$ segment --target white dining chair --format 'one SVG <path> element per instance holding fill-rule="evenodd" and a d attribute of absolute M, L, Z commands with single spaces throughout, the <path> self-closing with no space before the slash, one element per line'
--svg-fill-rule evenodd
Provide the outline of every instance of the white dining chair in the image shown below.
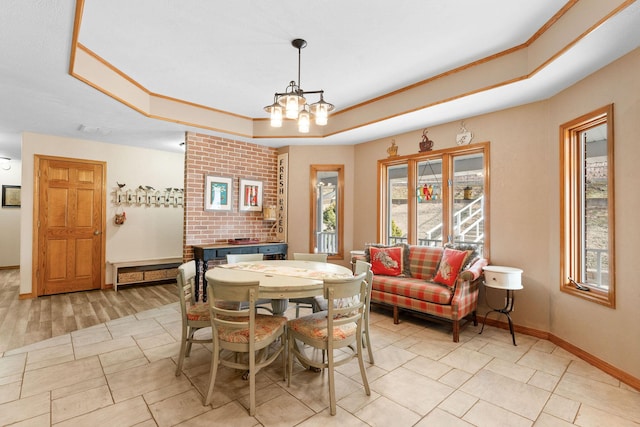
<path fill-rule="evenodd" d="M 373 277 L 373 273 L 371 269 L 371 264 L 367 262 L 359 260 L 356 260 L 354 270 L 355 275 L 365 273 L 365 280 L 367 288 L 366 290 L 365 307 L 363 326 L 363 344 L 367 348 L 370 364 L 374 364 L 373 350 L 371 344 L 369 329 L 370 307 Z"/>
<path fill-rule="evenodd" d="M 260 253 L 253 253 L 251 254 L 227 254 L 226 257 L 227 263 L 231 264 L 234 263 L 243 262 L 260 261 L 264 260 L 264 254 Z M 273 313 L 273 310 L 265 305 L 271 306 L 272 302 L 270 299 L 259 299 L 256 304 L 260 308 L 268 311 Z M 243 303 L 243 306 L 246 307 L 246 303 Z"/>
<path fill-rule="evenodd" d="M 230 310 L 218 307 L 214 304 L 210 304 L 213 339 L 213 347 L 208 388 L 204 400 L 204 405 L 209 405 L 212 399 L 218 367 L 220 365 L 248 372 L 249 388 L 249 414 L 254 417 L 256 409 L 256 376 L 261 369 L 269 365 L 281 356 L 282 360 L 283 380 L 286 379 L 286 330 L 287 320 L 285 316 L 265 315 L 256 313 L 256 307 L 259 285 L 259 281 L 247 282 L 230 282 L 211 280 L 207 286 L 211 301 L 218 299 L 229 301 L 248 301 L 248 307 L 240 310 Z M 239 353 L 247 353 L 247 358 L 237 357 Z M 272 345 L 280 338 L 280 345 Z"/>
<path fill-rule="evenodd" d="M 191 348 L 193 343 L 212 343 L 212 337 L 194 339 L 195 332 L 201 329 L 211 327 L 209 303 L 196 303 L 194 294 L 195 278 L 196 274 L 195 261 L 192 260 L 179 266 L 177 277 L 177 289 L 180 301 L 182 325 L 181 344 L 175 373 L 176 377 L 180 375 L 185 357 L 190 355 Z"/>
<path fill-rule="evenodd" d="M 324 280 L 324 295 L 328 302 L 328 310 L 319 312 L 293 319 L 288 321 L 288 386 L 290 386 L 293 370 L 294 356 L 304 365 L 328 371 L 329 396 L 330 400 L 330 415 L 336 415 L 336 402 L 334 369 L 349 362 L 354 358 L 358 359 L 361 376 L 366 395 L 371 394 L 366 374 L 362 352 L 362 330 L 364 319 L 366 293 L 365 272 L 347 279 L 335 280 Z M 322 351 L 322 360 L 307 355 L 304 345 L 314 348 Z M 303 345 L 296 345 L 299 340 Z"/>
<path fill-rule="evenodd" d="M 250 254 L 227 254 L 226 257 L 227 263 L 249 262 L 250 261 L 262 261 L 264 258 L 264 254 L 260 253 L 254 253 Z"/>
<path fill-rule="evenodd" d="M 300 298 L 293 298 L 288 301 L 295 304 L 295 317 L 300 317 L 300 308 L 308 308 L 312 310 L 312 312 L 317 312 L 326 308 L 325 302 L 322 297 L 302 297 Z M 320 262 L 327 262 L 328 254 L 324 253 L 293 253 L 293 260 L 311 261 Z"/>

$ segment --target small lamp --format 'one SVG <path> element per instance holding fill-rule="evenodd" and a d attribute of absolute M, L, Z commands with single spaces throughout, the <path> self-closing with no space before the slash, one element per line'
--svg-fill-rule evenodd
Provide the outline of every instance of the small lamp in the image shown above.
<path fill-rule="evenodd" d="M 276 221 L 277 219 L 276 211 L 276 207 L 274 206 L 266 206 L 263 212 L 263 216 L 265 221 Z"/>

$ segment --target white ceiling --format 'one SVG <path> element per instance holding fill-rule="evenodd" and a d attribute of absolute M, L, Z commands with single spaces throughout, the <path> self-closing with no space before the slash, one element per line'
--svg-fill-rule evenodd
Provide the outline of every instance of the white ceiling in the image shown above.
<path fill-rule="evenodd" d="M 336 105 L 338 111 L 525 43 L 563 7 L 568 1 L 458 0 L 228 0 L 85 0 L 78 41 L 151 92 L 253 118 L 267 117 L 262 108 L 272 102 L 274 91 L 282 92 L 291 80 L 297 80 L 297 51 L 289 42 L 295 38 L 305 38 L 309 44 L 302 52 L 301 86 L 306 90 L 324 89 L 326 100 Z M 175 151 L 186 130 L 199 130 L 180 124 L 146 117 L 69 75 L 76 1 L 69 0 L 0 0 L 0 155 L 20 159 L 20 133 L 26 131 Z M 258 139 L 253 142 L 273 146 L 316 143 L 353 144 L 547 98 L 630 51 L 640 46 L 640 6 L 635 1 L 567 50 L 530 79 L 488 90 L 324 138 Z"/>

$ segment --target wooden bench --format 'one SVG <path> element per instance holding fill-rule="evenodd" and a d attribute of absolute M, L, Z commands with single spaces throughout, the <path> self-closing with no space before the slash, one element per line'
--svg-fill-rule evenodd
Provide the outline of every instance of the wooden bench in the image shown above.
<path fill-rule="evenodd" d="M 177 268 L 183 263 L 182 258 L 174 257 L 131 261 L 109 262 L 112 266 L 113 282 L 114 289 L 117 293 L 118 286 L 125 285 L 156 282 L 162 281 L 175 280 L 178 272 Z"/>

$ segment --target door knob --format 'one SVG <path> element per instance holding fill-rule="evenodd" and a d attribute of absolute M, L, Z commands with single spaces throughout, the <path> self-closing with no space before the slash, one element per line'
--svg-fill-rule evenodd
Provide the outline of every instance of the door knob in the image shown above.
<path fill-rule="evenodd" d="M 97 230 L 95 230 L 93 234 L 96 235 L 96 236 L 101 234 L 101 231 Z"/>

